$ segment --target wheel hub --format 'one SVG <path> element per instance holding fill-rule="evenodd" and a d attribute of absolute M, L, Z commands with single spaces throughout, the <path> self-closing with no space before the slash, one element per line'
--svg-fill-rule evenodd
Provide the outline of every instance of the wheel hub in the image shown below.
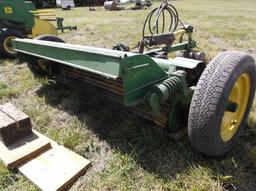
<path fill-rule="evenodd" d="M 14 54 L 15 53 L 14 49 L 12 45 L 12 40 L 16 38 L 15 36 L 9 36 L 5 38 L 4 43 L 4 47 L 7 52 L 11 54 Z"/>
<path fill-rule="evenodd" d="M 224 113 L 221 126 L 221 137 L 224 142 L 229 141 L 236 133 L 241 123 L 248 104 L 250 93 L 250 89 L 251 85 L 250 78 L 249 74 L 245 73 L 243 73 L 243 74 L 239 76 L 232 89 L 228 98 L 230 102 L 235 103 L 236 103 L 237 107 L 234 111 L 230 111 L 227 109 Z"/>

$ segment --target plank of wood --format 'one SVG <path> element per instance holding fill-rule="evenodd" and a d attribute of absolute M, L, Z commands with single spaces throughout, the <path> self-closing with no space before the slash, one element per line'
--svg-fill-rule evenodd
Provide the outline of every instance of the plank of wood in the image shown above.
<path fill-rule="evenodd" d="M 15 142 L 15 134 L 17 125 L 15 120 L 14 120 L 9 117 L 4 113 L 0 111 L 0 142 L 3 142 L 5 145 L 9 145 Z"/>
<path fill-rule="evenodd" d="M 50 149 L 51 149 L 51 145 L 48 139 L 47 139 L 43 136 L 39 136 L 38 134 L 34 133 L 32 133 L 32 134 L 23 138 L 19 140 L 13 144 L 5 147 L 4 143 L 0 142 L 0 159 L 9 170 L 12 170 L 16 168 L 20 165 L 36 157 L 42 153 Z"/>
<path fill-rule="evenodd" d="M 33 128 L 33 133 L 38 136 L 43 138 L 49 141 L 52 147 L 59 146 L 59 144 L 53 140 L 46 136 L 42 134 L 34 129 Z"/>
<path fill-rule="evenodd" d="M 85 173 L 90 164 L 90 161 L 74 153 L 62 146 L 56 146 L 51 149 L 25 164 L 19 167 L 18 170 L 37 186 L 39 188 L 44 191 L 62 191 L 67 189 L 71 187 L 74 182 L 81 176 Z"/>
<path fill-rule="evenodd" d="M 18 128 L 21 128 L 26 129 L 31 132 L 32 132 L 32 126 L 31 121 L 29 116 L 20 110 L 16 108 L 13 104 L 9 103 L 5 103 L 7 104 L 0 105 L 0 110 L 5 113 L 6 113 L 6 115 L 15 120 L 18 124 Z"/>
<path fill-rule="evenodd" d="M 8 145 L 12 144 L 16 141 L 32 133 L 32 127 L 30 119 L 26 114 L 19 110 L 13 105 L 11 103 L 7 103 L 3 105 L 0 105 L 0 113 L 1 111 L 0 118 L 1 120 L 1 118 L 6 121 L 7 118 L 11 119 L 13 120 L 11 120 L 13 124 L 3 127 L 1 124 L 0 126 L 2 131 L 1 132 L 2 139 L 6 145 Z"/>

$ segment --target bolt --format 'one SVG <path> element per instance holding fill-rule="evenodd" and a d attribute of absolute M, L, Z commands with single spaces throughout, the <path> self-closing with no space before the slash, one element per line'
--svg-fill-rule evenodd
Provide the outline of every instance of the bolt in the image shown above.
<path fill-rule="evenodd" d="M 230 131 L 234 130 L 233 129 L 233 127 L 234 129 L 237 124 L 238 123 L 237 120 L 231 120 L 231 124 Z"/>
<path fill-rule="evenodd" d="M 231 124 L 234 125 L 236 125 L 238 123 L 237 120 L 231 120 Z"/>

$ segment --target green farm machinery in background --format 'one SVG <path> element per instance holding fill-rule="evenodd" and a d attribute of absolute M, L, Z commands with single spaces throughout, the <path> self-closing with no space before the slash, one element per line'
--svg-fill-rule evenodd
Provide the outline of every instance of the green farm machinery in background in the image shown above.
<path fill-rule="evenodd" d="M 206 64 L 203 53 L 193 51 L 197 45 L 192 36 L 193 32 L 193 27 L 189 25 L 184 25 L 178 16 L 177 10 L 170 4 L 163 2 L 158 8 L 152 9 L 145 21 L 143 29 L 143 34 L 136 51 L 131 52 L 128 47 L 122 44 L 115 45 L 114 50 L 108 49 L 68 44 L 56 37 L 46 40 L 39 37 L 35 40 L 27 39 L 16 39 L 12 41 L 21 62 L 27 62 L 28 66 L 36 77 L 46 77 L 59 83 L 85 90 L 89 88 L 98 92 L 119 104 L 124 105 L 127 110 L 153 122 L 169 131 L 173 131 L 187 126 L 189 139 L 194 147 L 199 151 L 208 156 L 219 156 L 224 154 L 232 148 L 245 124 L 254 98 L 256 70 L 253 58 L 245 53 L 234 51 L 227 51 L 219 54 L 213 60 Z M 167 19 L 161 20 L 163 13 L 170 16 L 170 21 L 167 27 Z M 180 55 L 173 58 L 167 56 L 178 51 Z"/>
<path fill-rule="evenodd" d="M 57 35 L 57 30 L 63 30 L 65 29 L 76 30 L 76 27 L 63 27 L 63 18 L 59 18 L 50 10 L 42 11 L 38 11 L 31 2 L 26 1 L 22 0 L 1 0 L 0 3 L 0 55 L 3 57 L 14 57 L 15 52 L 10 41 L 15 38 L 33 38 L 37 36 L 46 34 Z M 51 23 L 52 21 L 57 23 L 57 28 Z"/>

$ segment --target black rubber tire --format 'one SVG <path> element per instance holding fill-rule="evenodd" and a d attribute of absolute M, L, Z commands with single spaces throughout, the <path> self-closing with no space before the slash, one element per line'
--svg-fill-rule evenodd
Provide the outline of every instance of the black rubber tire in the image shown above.
<path fill-rule="evenodd" d="M 14 58 L 16 55 L 16 53 L 11 53 L 5 48 L 4 43 L 7 38 L 11 36 L 15 36 L 17 38 L 25 38 L 26 36 L 26 35 L 19 31 L 15 29 L 7 28 L 3 28 L 2 30 L 1 28 L 0 35 L 0 55 L 5 58 Z"/>
<path fill-rule="evenodd" d="M 39 64 L 38 63 L 38 59 L 35 59 L 31 60 L 31 62 L 28 62 L 27 65 L 28 67 L 36 78 L 45 78 L 47 76 L 47 72 L 42 70 Z M 54 35 L 41 35 L 33 39 L 39 40 L 55 42 L 65 43 L 65 41 L 58 37 Z"/>
<path fill-rule="evenodd" d="M 38 59 L 34 58 L 31 60 L 29 61 L 31 62 L 27 62 L 27 65 L 30 70 L 33 74 L 34 77 L 37 78 L 45 78 L 47 76 L 47 72 L 42 70 L 38 63 Z"/>
<path fill-rule="evenodd" d="M 255 91 L 256 71 L 254 58 L 245 53 L 234 51 L 219 53 L 207 66 L 200 78 L 196 87 L 192 100 L 189 113 L 188 124 L 188 133 L 191 144 L 193 145 L 195 149 L 208 156 L 217 157 L 225 154 L 232 149 L 238 138 L 245 124 L 253 102 Z M 248 104 L 240 125 L 234 136 L 229 140 L 224 142 L 221 137 L 221 125 L 223 116 L 228 102 L 228 98 L 234 84 L 238 78 L 243 73 L 249 74 L 251 82 L 250 85 L 251 86 Z"/>
<path fill-rule="evenodd" d="M 71 6 L 70 5 L 65 8 L 62 9 L 64 10 L 71 10 Z"/>
<path fill-rule="evenodd" d="M 41 35 L 36 37 L 33 39 L 46 41 L 57 42 L 64 43 L 66 42 L 62 39 L 54 35 Z"/>

